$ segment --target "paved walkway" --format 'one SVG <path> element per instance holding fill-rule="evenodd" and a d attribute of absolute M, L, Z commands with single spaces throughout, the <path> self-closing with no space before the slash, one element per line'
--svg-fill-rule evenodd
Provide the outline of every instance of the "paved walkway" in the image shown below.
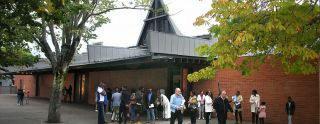
<path fill-rule="evenodd" d="M 0 94 L 0 124 L 40 124 L 47 118 L 47 114 L 49 102 L 48 100 L 38 99 L 31 99 L 29 104 L 22 106 L 17 106 L 16 101 L 17 103 L 16 96 L 17 95 L 14 95 Z M 62 107 L 62 113 L 61 111 L 62 121 L 66 124 L 97 124 L 97 112 L 94 111 L 92 106 L 87 105 L 69 104 L 63 104 Z M 183 124 L 190 124 L 190 121 L 188 117 L 184 117 L 184 121 Z M 156 124 L 167 124 L 170 122 L 166 121 L 156 121 Z M 197 120 L 197 124 L 205 124 L 205 120 Z M 210 124 L 216 124 L 217 120 L 213 119 Z M 227 124 L 234 124 L 234 121 L 228 121 L 229 123 Z M 106 121 L 107 120 L 111 119 L 110 118 L 108 114 Z M 146 118 L 142 118 L 143 121 Z M 110 121 L 108 124 L 112 124 Z"/>

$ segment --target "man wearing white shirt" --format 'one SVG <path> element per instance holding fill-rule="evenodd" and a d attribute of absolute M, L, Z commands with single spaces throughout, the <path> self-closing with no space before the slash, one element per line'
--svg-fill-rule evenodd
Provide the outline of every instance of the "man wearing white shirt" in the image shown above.
<path fill-rule="evenodd" d="M 105 124 L 104 115 L 104 97 L 106 94 L 105 90 L 103 89 L 104 85 L 102 82 L 100 82 L 97 88 L 97 96 L 98 112 L 98 124 Z"/>
<path fill-rule="evenodd" d="M 250 99 L 249 101 L 251 105 L 252 121 L 253 124 L 256 124 L 254 123 L 258 124 L 258 111 L 257 111 L 260 105 L 260 97 L 256 90 L 253 90 L 252 93 L 251 97 L 250 95 Z"/>

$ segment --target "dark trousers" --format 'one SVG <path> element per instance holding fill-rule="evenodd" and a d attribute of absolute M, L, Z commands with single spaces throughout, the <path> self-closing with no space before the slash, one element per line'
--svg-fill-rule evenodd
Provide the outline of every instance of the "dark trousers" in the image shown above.
<path fill-rule="evenodd" d="M 236 122 L 238 122 L 239 118 L 238 120 L 238 115 L 240 119 L 240 122 L 242 122 L 242 111 L 235 110 L 235 114 Z"/>
<path fill-rule="evenodd" d="M 176 110 L 175 112 L 171 112 L 170 124 L 174 124 L 177 117 L 178 123 L 178 124 L 182 124 L 182 120 L 183 122 L 182 117 L 183 116 L 180 110 Z"/>
<path fill-rule="evenodd" d="M 205 114 L 206 124 L 210 124 L 209 123 L 211 112 L 205 112 Z"/>
<path fill-rule="evenodd" d="M 264 124 L 264 118 L 259 118 L 260 124 Z"/>
<path fill-rule="evenodd" d="M 104 104 L 105 103 L 101 102 L 96 103 L 98 104 L 98 124 L 105 124 L 104 115 Z"/>
<path fill-rule="evenodd" d="M 69 94 L 69 101 L 71 104 L 72 100 L 72 94 Z"/>
<path fill-rule="evenodd" d="M 119 116 L 120 114 L 119 119 L 119 124 L 123 123 L 122 122 L 123 119 L 124 124 L 126 124 L 127 120 L 127 109 L 125 105 L 121 105 L 120 107 L 120 111 Z"/>
<path fill-rule="evenodd" d="M 258 118 L 259 120 L 258 115 L 259 114 L 252 112 L 252 113 L 252 124 L 258 124 Z"/>
<path fill-rule="evenodd" d="M 18 103 L 19 105 L 23 105 L 23 97 L 20 96 L 18 99 Z"/>
<path fill-rule="evenodd" d="M 218 123 L 219 124 L 226 124 L 227 116 L 225 112 L 225 114 L 217 113 Z"/>
<path fill-rule="evenodd" d="M 190 109 L 190 114 L 191 124 L 196 124 L 196 113 L 197 113 L 196 109 Z"/>

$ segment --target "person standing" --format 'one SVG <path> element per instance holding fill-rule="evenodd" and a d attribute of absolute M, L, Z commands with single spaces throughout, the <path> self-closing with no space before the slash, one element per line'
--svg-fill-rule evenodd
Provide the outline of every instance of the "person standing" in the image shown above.
<path fill-rule="evenodd" d="M 163 113 L 162 111 L 163 115 L 164 120 L 165 119 L 169 119 L 171 116 L 170 106 L 170 102 L 168 98 L 163 94 L 161 92 L 160 97 L 160 102 L 163 107 Z"/>
<path fill-rule="evenodd" d="M 123 88 L 122 86 L 121 98 L 120 107 L 120 111 L 119 124 L 123 123 L 122 122 L 122 118 L 124 122 L 124 124 L 126 124 L 127 120 L 128 106 L 129 108 L 130 96 L 128 90 L 127 92 L 127 88 L 125 85 Z"/>
<path fill-rule="evenodd" d="M 226 124 L 227 116 L 228 109 L 231 112 L 233 112 L 233 110 L 229 103 L 228 99 L 226 98 L 227 96 L 226 91 L 222 91 L 219 97 L 216 98 L 214 103 L 214 107 L 216 110 L 217 115 L 218 119 L 218 124 Z"/>
<path fill-rule="evenodd" d="M 111 102 L 112 92 L 111 88 L 107 88 L 106 95 L 107 93 L 107 98 L 108 104 L 107 102 L 108 107 L 107 108 L 107 112 L 110 113 L 111 111 Z"/>
<path fill-rule="evenodd" d="M 63 102 L 66 102 L 67 100 L 67 96 L 68 92 L 66 87 L 65 85 L 62 91 L 63 97 Z"/>
<path fill-rule="evenodd" d="M 266 102 L 261 102 L 261 106 L 260 104 L 258 111 L 259 111 L 259 118 L 260 124 L 264 124 L 264 121 L 266 117 Z"/>
<path fill-rule="evenodd" d="M 241 103 L 243 100 L 243 98 L 241 94 L 240 96 L 240 91 L 237 91 L 235 96 L 232 96 L 232 100 L 234 104 L 233 109 L 234 107 L 234 112 L 236 120 L 236 122 L 237 124 L 239 119 L 241 124 L 242 122 L 242 107 Z"/>
<path fill-rule="evenodd" d="M 252 124 L 256 124 L 254 123 L 258 124 L 258 111 L 257 111 L 260 105 L 260 97 L 256 90 L 252 90 L 252 94 L 251 94 L 249 102 L 250 102 L 251 106 L 250 109 L 251 107 L 252 119 Z"/>
<path fill-rule="evenodd" d="M 136 102 L 137 104 L 136 97 L 135 89 L 132 89 L 131 91 L 130 102 L 129 107 L 130 113 L 130 117 L 131 123 L 135 123 L 136 121 L 136 117 L 137 107 Z"/>
<path fill-rule="evenodd" d="M 196 124 L 196 115 L 198 103 L 196 95 L 194 91 L 192 91 L 191 90 L 189 99 L 188 103 L 188 107 L 190 111 L 190 116 L 191 124 Z"/>
<path fill-rule="evenodd" d="M 149 89 L 147 95 L 145 97 L 147 112 L 148 122 L 154 122 L 155 118 L 155 111 L 154 113 L 155 109 L 154 111 L 155 105 L 155 101 L 156 99 L 154 93 L 153 94 L 152 89 Z"/>
<path fill-rule="evenodd" d="M 184 108 L 185 99 L 184 98 L 181 94 L 181 92 L 180 88 L 176 88 L 175 90 L 175 94 L 171 95 L 170 100 L 171 115 L 170 124 L 174 124 L 177 117 L 178 123 L 178 124 L 182 124 L 183 120 L 182 116 L 183 118 L 182 112 Z"/>
<path fill-rule="evenodd" d="M 24 93 L 22 89 L 18 89 L 17 95 L 18 97 L 18 105 L 23 106 L 23 103 Z"/>
<path fill-rule="evenodd" d="M 26 93 L 26 100 L 25 98 L 26 104 L 29 104 L 30 94 L 30 92 L 28 90 Z"/>
<path fill-rule="evenodd" d="M 204 91 L 201 91 L 197 98 L 198 103 L 198 107 L 199 117 L 198 119 L 204 119 L 204 97 L 205 99 Z"/>
<path fill-rule="evenodd" d="M 108 103 L 108 99 L 106 94 L 104 97 L 104 113 L 107 114 Z"/>
<path fill-rule="evenodd" d="M 68 91 L 69 99 L 70 104 L 72 101 L 72 92 L 73 92 L 71 84 L 70 83 Z"/>
<path fill-rule="evenodd" d="M 137 119 L 136 119 L 138 123 L 140 121 L 140 117 L 143 110 L 143 100 L 144 96 L 143 98 L 144 94 L 143 91 L 143 87 L 141 87 L 137 90 L 136 94 L 136 98 L 137 104 L 136 103 L 137 107 Z"/>
<path fill-rule="evenodd" d="M 207 91 L 205 97 L 205 114 L 206 124 L 209 124 L 210 117 L 212 112 L 213 112 L 213 101 L 209 93 L 209 91 Z"/>
<path fill-rule="evenodd" d="M 295 109 L 295 102 L 293 101 L 291 96 L 288 97 L 288 103 L 287 101 L 285 110 L 288 116 L 288 124 L 292 124 L 292 116 L 294 115 Z"/>
<path fill-rule="evenodd" d="M 155 111 L 155 119 L 158 120 L 160 115 L 160 117 L 161 117 L 163 109 L 163 107 L 160 102 L 160 92 L 158 89 L 155 96 L 156 96 L 155 99 L 156 97 L 155 104 L 155 109 L 154 107 Z"/>
<path fill-rule="evenodd" d="M 119 119 L 119 111 L 121 100 L 121 93 L 120 93 L 118 88 L 116 88 L 114 93 L 113 93 L 111 98 L 112 102 L 111 105 L 112 103 L 112 112 L 111 121 L 114 122 L 114 121 Z"/>
<path fill-rule="evenodd" d="M 98 112 L 98 124 L 105 124 L 104 115 L 104 105 L 105 97 L 104 97 L 106 94 L 105 90 L 103 89 L 104 85 L 102 82 L 100 82 L 97 88 L 97 96 Z"/>

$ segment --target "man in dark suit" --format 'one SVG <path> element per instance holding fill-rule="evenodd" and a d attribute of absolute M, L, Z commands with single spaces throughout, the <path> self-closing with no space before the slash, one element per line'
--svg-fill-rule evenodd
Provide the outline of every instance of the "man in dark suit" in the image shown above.
<path fill-rule="evenodd" d="M 233 113 L 233 109 L 231 107 L 227 98 L 226 91 L 222 91 L 220 96 L 215 99 L 214 103 L 214 107 L 216 111 L 218 119 L 218 124 L 226 124 L 227 117 L 227 113 L 229 109 L 231 113 L 232 111 Z"/>
<path fill-rule="evenodd" d="M 285 110 L 288 116 L 288 124 L 292 124 L 292 120 L 291 119 L 293 114 L 294 116 L 295 108 L 295 104 L 290 95 L 288 98 L 288 102 L 286 104 L 286 109 Z"/>
<path fill-rule="evenodd" d="M 152 89 L 149 89 L 146 95 L 145 96 L 145 100 L 147 111 L 148 122 L 154 122 L 155 118 L 155 112 L 154 112 L 156 96 L 155 95 L 152 91 Z"/>
<path fill-rule="evenodd" d="M 129 107 L 130 95 L 128 91 L 127 92 L 127 88 L 125 85 L 123 88 L 122 86 L 121 97 L 120 109 L 119 113 L 120 111 L 119 116 L 120 114 L 119 119 L 119 124 L 121 124 L 123 118 L 124 121 L 124 124 L 126 124 L 127 120 L 127 112 L 129 108 L 127 107 Z"/>

